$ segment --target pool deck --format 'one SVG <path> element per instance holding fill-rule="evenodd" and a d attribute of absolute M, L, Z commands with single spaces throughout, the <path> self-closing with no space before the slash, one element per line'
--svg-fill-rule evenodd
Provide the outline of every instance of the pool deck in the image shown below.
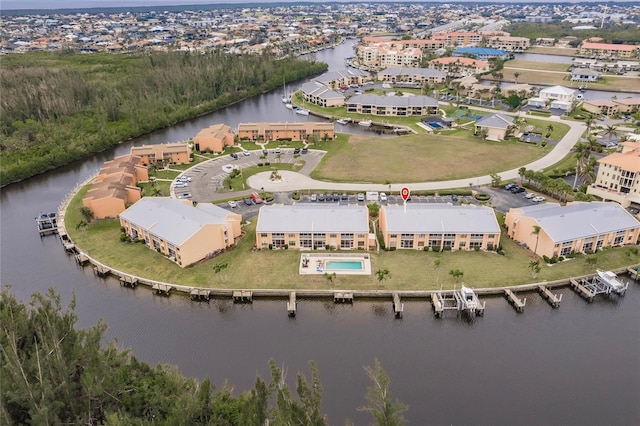
<path fill-rule="evenodd" d="M 299 265 L 299 275 L 322 275 L 326 273 L 340 275 L 371 275 L 371 263 L 369 254 L 356 253 L 352 254 L 344 253 L 302 253 Z M 361 261 L 363 266 L 361 270 L 346 269 L 342 270 L 327 270 L 325 267 L 327 261 Z"/>

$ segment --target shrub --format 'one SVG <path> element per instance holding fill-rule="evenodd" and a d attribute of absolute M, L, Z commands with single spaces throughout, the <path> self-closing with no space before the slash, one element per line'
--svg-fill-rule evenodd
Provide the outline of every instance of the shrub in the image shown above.
<path fill-rule="evenodd" d="M 544 255 L 543 254 L 543 259 L 547 264 L 551 263 L 551 259 L 548 256 Z"/>
<path fill-rule="evenodd" d="M 119 238 L 121 242 L 125 242 L 127 241 L 127 237 L 126 233 L 122 232 L 121 233 Z"/>
<path fill-rule="evenodd" d="M 452 249 L 452 247 L 450 246 L 446 246 L 444 247 L 443 247 L 442 251 L 451 251 Z"/>
<path fill-rule="evenodd" d="M 261 162 L 257 163 L 258 168 L 259 167 L 262 167 L 264 165 L 262 164 L 264 163 Z"/>
<path fill-rule="evenodd" d="M 423 249 L 423 251 L 428 252 L 429 251 L 429 247 L 427 246 L 426 245 Z"/>
<path fill-rule="evenodd" d="M 273 245 L 271 244 L 269 244 L 268 247 L 269 250 L 272 250 L 273 249 Z"/>
<path fill-rule="evenodd" d="M 475 246 L 474 249 L 474 251 L 478 252 L 479 250 L 480 252 L 480 247 L 479 246 Z"/>
<path fill-rule="evenodd" d="M 285 244 L 284 247 L 285 250 L 288 250 L 289 247 L 288 244 Z"/>
<path fill-rule="evenodd" d="M 481 193 L 476 193 L 474 197 L 475 197 L 476 200 L 481 201 L 487 201 L 491 198 L 489 194 Z"/>

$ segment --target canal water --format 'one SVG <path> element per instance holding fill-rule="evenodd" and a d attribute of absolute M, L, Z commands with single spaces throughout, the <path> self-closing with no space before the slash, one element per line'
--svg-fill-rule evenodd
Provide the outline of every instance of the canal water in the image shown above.
<path fill-rule="evenodd" d="M 565 288 L 561 307 L 555 311 L 535 294 L 528 294 L 525 312 L 517 315 L 503 298 L 487 298 L 486 315 L 471 322 L 450 315 L 436 320 L 427 301 L 405 302 L 404 320 L 395 319 L 390 301 L 357 301 L 352 305 L 337 305 L 328 301 L 299 301 L 297 318 L 288 319 L 285 300 L 259 300 L 247 305 L 235 305 L 226 300 L 197 303 L 180 296 L 158 297 L 142 287 L 135 290 L 120 287 L 116 279 L 97 279 L 89 268 L 80 268 L 65 252 L 56 236 L 38 237 L 33 218 L 41 211 L 53 211 L 74 185 L 94 173 L 105 161 L 128 151 L 131 145 L 185 140 L 212 123 L 223 122 L 235 127 L 241 121 L 279 120 L 288 113 L 281 104 L 281 90 L 141 138 L 83 161 L 3 189 L 0 194 L 0 277 L 3 286 L 10 285 L 17 297 L 26 301 L 32 292 L 56 286 L 66 303 L 75 293 L 80 327 L 90 326 L 102 317 L 109 326 L 108 336 L 149 364 L 166 363 L 177 365 L 184 374 L 201 378 L 210 377 L 219 387 L 226 381 L 238 391 L 252 388 L 257 373 L 267 379 L 269 357 L 285 367 L 292 387 L 298 370 L 308 374 L 307 361 L 316 360 L 324 390 L 323 407 L 330 424 L 343 424 L 348 418 L 358 425 L 369 423 L 369 415 L 356 409 L 365 404 L 364 396 L 369 382 L 362 367 L 379 359 L 390 376 L 392 393 L 410 407 L 406 415 L 411 424 L 574 424 L 640 424 L 640 332 L 640 284 L 632 283 L 625 298 L 599 299 L 590 305 Z M 350 42 L 337 48 L 317 54 L 317 58 L 343 66 L 342 58 L 351 54 Z"/>

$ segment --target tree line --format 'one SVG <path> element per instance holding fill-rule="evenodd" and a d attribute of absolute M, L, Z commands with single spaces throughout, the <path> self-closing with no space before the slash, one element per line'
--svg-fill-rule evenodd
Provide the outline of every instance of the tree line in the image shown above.
<path fill-rule="evenodd" d="M 284 81 L 288 82 L 325 71 L 327 64 L 292 57 L 277 59 L 271 55 L 237 55 L 213 51 L 204 54 L 185 52 L 159 52 L 131 55 L 101 54 L 85 54 L 66 52 L 38 52 L 5 56 L 0 63 L 0 153 L 3 158 L 0 168 L 0 185 L 6 185 L 66 164 L 83 157 L 106 149 L 120 142 L 223 107 L 238 101 L 282 86 Z"/>
<path fill-rule="evenodd" d="M 9 288 L 3 288 L 0 300 L 0 424 L 84 424 L 93 425 L 170 424 L 247 425 L 290 425 L 321 426 L 328 423 L 326 414 L 321 411 L 322 387 L 315 362 L 309 362 L 310 379 L 298 372 L 293 392 L 286 381 L 286 371 L 270 359 L 270 377 L 268 382 L 257 376 L 254 388 L 236 395 L 227 384 L 218 390 L 208 379 L 201 381 L 185 377 L 174 367 L 163 365 L 152 367 L 138 360 L 128 351 L 119 349 L 114 342 L 102 344 L 106 327 L 103 320 L 86 329 L 76 329 L 75 296 L 65 309 L 56 291 L 50 288 L 46 294 L 34 293 L 28 305 L 16 299 Z M 375 424 L 388 426 L 405 424 L 404 413 L 408 407 L 394 399 L 390 392 L 390 378 L 376 359 L 373 366 L 364 367 L 372 383 L 366 392 L 364 405 L 358 409 L 370 413 Z"/>

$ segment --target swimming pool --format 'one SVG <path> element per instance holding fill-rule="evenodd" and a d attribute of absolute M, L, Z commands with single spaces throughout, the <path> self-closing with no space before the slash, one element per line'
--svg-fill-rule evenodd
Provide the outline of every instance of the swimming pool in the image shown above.
<path fill-rule="evenodd" d="M 327 260 L 325 263 L 325 270 L 330 271 L 342 271 L 346 270 L 351 271 L 361 271 L 364 269 L 362 261 L 358 260 Z"/>
<path fill-rule="evenodd" d="M 435 129 L 441 129 L 444 127 L 439 124 L 440 123 L 434 122 L 429 122 L 428 125 Z"/>

